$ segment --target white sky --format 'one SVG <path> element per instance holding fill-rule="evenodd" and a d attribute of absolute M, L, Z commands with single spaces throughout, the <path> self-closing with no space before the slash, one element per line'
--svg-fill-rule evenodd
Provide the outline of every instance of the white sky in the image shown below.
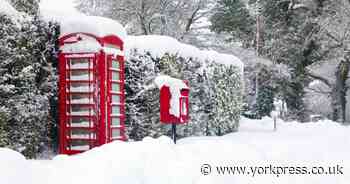
<path fill-rule="evenodd" d="M 76 11 L 74 7 L 74 1 L 77 1 L 75 0 L 41 0 L 40 7 L 44 9 L 52 9 L 56 10 L 71 11 Z"/>

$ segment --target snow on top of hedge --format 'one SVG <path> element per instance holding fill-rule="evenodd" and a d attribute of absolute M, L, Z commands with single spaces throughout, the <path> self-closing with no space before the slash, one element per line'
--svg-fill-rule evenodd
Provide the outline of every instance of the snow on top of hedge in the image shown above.
<path fill-rule="evenodd" d="M 110 35 L 115 35 L 124 40 L 127 34 L 125 28 L 118 22 L 114 20 L 104 17 L 92 16 L 88 16 L 78 12 L 73 11 L 69 11 L 55 10 L 42 8 L 41 11 L 44 18 L 48 21 L 57 21 L 60 25 L 61 36 L 63 36 L 72 33 L 76 33 L 80 32 L 92 34 L 98 37 L 102 37 Z"/>
<path fill-rule="evenodd" d="M 0 14 L 8 15 L 9 16 L 15 18 L 15 17 L 18 18 L 21 16 L 19 12 L 6 0 L 0 0 Z"/>
<path fill-rule="evenodd" d="M 240 59 L 232 55 L 219 53 L 215 51 L 211 50 L 201 50 L 193 46 L 186 44 L 182 43 L 175 39 L 167 36 L 151 35 L 145 36 L 128 36 L 125 42 L 126 44 L 127 51 L 129 50 L 137 49 L 138 52 L 147 52 L 151 53 L 154 57 L 162 57 L 165 53 L 172 54 L 178 54 L 184 57 L 192 58 L 196 58 L 203 62 L 212 61 L 220 64 L 229 65 L 233 65 L 243 70 L 243 64 Z"/>

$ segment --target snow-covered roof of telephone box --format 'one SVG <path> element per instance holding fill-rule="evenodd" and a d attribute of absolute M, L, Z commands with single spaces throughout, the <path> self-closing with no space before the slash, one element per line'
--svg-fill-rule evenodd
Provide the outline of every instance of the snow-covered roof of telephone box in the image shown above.
<path fill-rule="evenodd" d="M 201 50 L 194 46 L 182 43 L 172 37 L 155 35 L 148 35 L 146 36 L 128 36 L 125 42 L 126 51 L 129 52 L 134 49 L 137 49 L 138 52 L 147 52 L 151 53 L 154 57 L 162 57 L 165 53 L 172 54 L 178 54 L 184 57 L 192 58 L 196 58 L 203 62 L 212 61 L 220 64 L 229 65 L 233 65 L 237 67 L 242 71 L 244 66 L 243 62 L 237 57 L 232 55 L 219 53 L 215 51 L 211 50 Z M 125 54 L 128 55 L 128 53 Z"/>
<path fill-rule="evenodd" d="M 50 9 L 46 9 L 42 8 L 41 13 L 44 19 L 48 21 L 54 21 L 60 23 L 60 37 L 72 33 L 79 33 L 79 32 L 92 34 L 98 37 L 102 37 L 110 35 L 114 35 L 118 36 L 121 40 L 125 40 L 127 34 L 125 28 L 118 22 L 114 20 L 105 17 L 91 16 L 85 15 L 81 13 L 72 11 L 59 11 Z"/>

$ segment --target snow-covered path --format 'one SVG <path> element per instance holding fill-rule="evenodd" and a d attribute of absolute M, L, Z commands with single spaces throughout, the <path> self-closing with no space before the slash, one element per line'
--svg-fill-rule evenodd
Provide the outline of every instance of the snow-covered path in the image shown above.
<path fill-rule="evenodd" d="M 273 131 L 272 119 L 266 118 L 262 120 L 252 120 L 242 119 L 241 127 L 239 132 L 220 137 L 192 137 L 179 140 L 177 145 L 173 145 L 171 140 L 165 136 L 157 139 L 146 138 L 142 141 L 129 143 L 115 142 L 76 156 L 68 156 L 60 155 L 49 161 L 27 161 L 20 154 L 4 149 L 0 149 L 0 184 L 6 184 L 63 184 L 114 184 L 118 183 L 129 184 L 202 184 L 213 183 L 218 184 L 223 183 L 236 184 L 269 184 L 273 183 L 280 184 L 304 184 L 315 184 L 322 183 L 346 184 L 350 183 L 350 127 L 344 127 L 330 121 L 324 121 L 316 123 L 308 123 L 304 124 L 279 122 L 277 132 Z M 337 165 L 344 167 L 341 174 L 336 175 L 286 174 L 270 173 L 269 166 L 294 168 L 299 167 L 306 167 L 310 168 L 314 166 L 326 168 Z M 256 168 L 256 173 L 254 177 L 250 174 L 243 175 L 235 174 L 218 174 L 216 166 L 248 166 L 247 170 Z M 211 172 L 208 171 L 207 165 L 211 165 Z M 259 174 L 258 170 L 268 174 Z"/>

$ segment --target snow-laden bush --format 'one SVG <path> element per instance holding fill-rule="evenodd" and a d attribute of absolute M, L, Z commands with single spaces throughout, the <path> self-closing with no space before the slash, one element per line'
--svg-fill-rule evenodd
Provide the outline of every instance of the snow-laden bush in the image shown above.
<path fill-rule="evenodd" d="M 146 136 L 151 136 L 170 135 L 170 127 L 160 123 L 159 118 L 159 90 L 155 88 L 150 88 L 153 79 L 158 75 L 162 74 L 188 81 L 190 88 L 190 122 L 185 125 L 178 126 L 178 135 L 182 137 L 194 135 L 220 135 L 237 130 L 242 106 L 242 70 L 240 61 L 234 57 L 230 57 L 209 51 L 202 51 L 188 45 L 182 44 L 171 38 L 165 37 L 150 36 L 148 37 L 143 36 L 141 37 L 132 37 L 127 40 L 128 47 L 126 63 L 126 103 L 127 109 L 126 113 L 129 139 L 139 140 Z M 227 58 L 226 62 L 217 62 Z M 146 46 L 144 43 L 150 43 Z"/>
<path fill-rule="evenodd" d="M 8 135 L 7 126 L 8 128 L 7 122 L 8 124 L 7 118 L 8 120 L 7 114 L 9 113 L 6 113 L 6 109 L 2 108 L 0 108 L 0 147 L 6 147 L 4 146 L 9 145 L 10 139 Z"/>
<path fill-rule="evenodd" d="M 42 148 L 48 144 L 49 140 L 49 134 L 48 130 L 52 123 L 50 112 L 49 100 L 53 97 L 55 82 L 55 71 L 51 64 L 54 62 L 53 52 L 56 40 L 55 33 L 56 27 L 41 20 L 38 14 L 33 15 L 26 12 L 21 12 L 22 17 L 12 17 L 6 13 L 0 13 L 0 91 L 0 146 L 8 147 L 14 149 L 31 158 L 36 157 Z M 21 10 L 31 7 L 29 2 L 26 1 L 15 7 Z M 28 6 L 23 7 L 28 3 Z"/>
<path fill-rule="evenodd" d="M 229 66 L 225 66 L 220 64 L 212 63 L 210 67 L 214 69 L 210 76 L 210 80 L 212 80 L 212 86 L 214 98 L 214 106 L 213 121 L 209 119 L 209 122 L 211 122 L 210 134 L 220 135 L 237 130 L 238 128 L 238 122 L 240 117 L 242 106 L 242 92 L 243 88 L 241 80 L 241 76 L 237 68 L 231 65 Z"/>

